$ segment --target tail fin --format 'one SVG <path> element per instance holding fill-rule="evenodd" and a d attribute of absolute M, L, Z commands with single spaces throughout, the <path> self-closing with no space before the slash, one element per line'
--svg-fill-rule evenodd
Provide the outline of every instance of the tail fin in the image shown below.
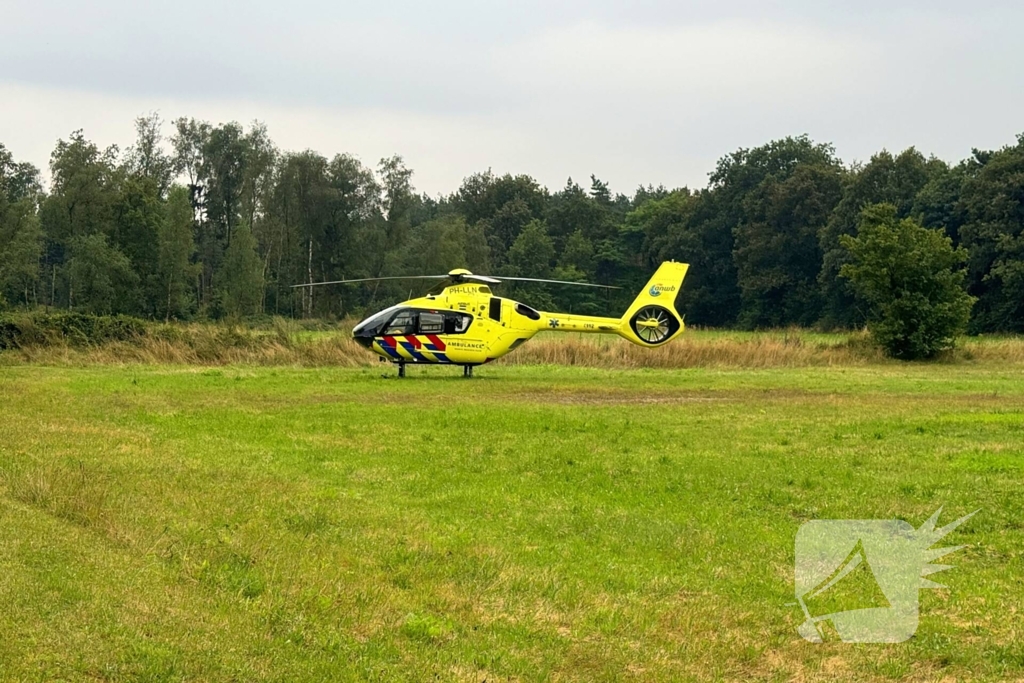
<path fill-rule="evenodd" d="M 656 346 L 666 343 L 680 334 L 684 328 L 683 317 L 676 308 L 675 302 L 681 290 L 689 265 L 670 261 L 661 265 L 621 319 L 620 335 L 641 346 Z"/>

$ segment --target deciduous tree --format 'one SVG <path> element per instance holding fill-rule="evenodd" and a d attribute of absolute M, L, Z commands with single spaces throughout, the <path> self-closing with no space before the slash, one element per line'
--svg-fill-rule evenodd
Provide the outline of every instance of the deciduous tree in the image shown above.
<path fill-rule="evenodd" d="M 225 254 L 223 266 L 218 272 L 218 292 L 222 309 L 226 315 L 233 317 L 256 315 L 263 300 L 262 291 L 264 282 L 262 264 L 256 250 L 256 242 L 247 223 L 241 223 L 236 228 L 234 237 Z"/>
<path fill-rule="evenodd" d="M 1024 332 L 1024 133 L 1016 144 L 995 152 L 976 152 L 963 183 L 960 204 L 966 221 L 960 229 L 961 243 L 969 252 L 970 292 L 978 298 L 973 327 L 976 331 L 1001 331 Z"/>
<path fill-rule="evenodd" d="M 868 305 L 868 324 L 872 335 L 889 356 L 906 360 L 931 358 L 940 352 L 952 348 L 958 336 L 965 331 L 974 299 L 964 291 L 965 272 L 962 267 L 967 258 L 966 250 L 953 247 L 950 239 L 942 230 L 925 228 L 912 218 L 899 219 L 897 207 L 891 204 L 877 204 L 863 209 L 857 236 L 842 236 L 842 244 L 850 252 L 851 260 L 841 268 L 841 276 L 850 280 L 856 292 Z"/>
<path fill-rule="evenodd" d="M 158 252 L 157 281 L 160 285 L 162 294 L 160 311 L 165 319 L 186 317 L 190 309 L 192 285 L 197 270 L 191 261 L 195 251 L 192 232 L 193 214 L 187 188 L 176 184 L 169 192 L 165 210 L 158 232 Z"/>
<path fill-rule="evenodd" d="M 34 300 L 38 281 L 43 244 L 43 237 L 38 218 L 38 207 L 42 194 L 38 170 L 30 164 L 16 161 L 4 146 L 0 143 L 0 306 L 6 301 L 22 303 L 28 305 Z"/>

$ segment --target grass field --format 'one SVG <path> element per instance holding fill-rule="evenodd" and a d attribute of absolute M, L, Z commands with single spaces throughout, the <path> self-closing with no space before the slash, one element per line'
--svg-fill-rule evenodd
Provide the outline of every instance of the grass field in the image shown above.
<path fill-rule="evenodd" d="M 41 366 L 17 361 L 0 369 L 0 680 L 405 681 L 1023 680 L 1024 676 L 1024 364 L 999 362 L 658 370 L 516 365 L 488 365 L 467 381 L 445 368 L 411 368 L 408 380 L 381 379 L 381 367 L 331 368 L 158 365 Z M 934 578 L 949 588 L 921 592 L 921 623 L 915 638 L 897 645 L 810 644 L 796 634 L 802 613 L 793 605 L 794 538 L 802 521 L 826 518 L 902 518 L 917 527 L 942 505 L 941 523 L 982 508 L 946 542 L 967 545 L 947 561 L 956 567 Z"/>

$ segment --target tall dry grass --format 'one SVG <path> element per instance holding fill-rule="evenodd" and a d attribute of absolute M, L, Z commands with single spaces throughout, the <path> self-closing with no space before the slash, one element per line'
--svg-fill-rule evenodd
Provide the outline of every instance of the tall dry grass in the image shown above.
<path fill-rule="evenodd" d="M 150 364 L 219 365 L 242 364 L 266 365 L 337 366 L 356 367 L 370 364 L 375 359 L 352 340 L 348 330 L 343 328 L 331 333 L 309 334 L 296 323 L 283 319 L 276 319 L 271 330 L 252 329 L 237 325 L 209 324 L 156 324 L 144 335 L 129 341 L 118 341 L 85 347 L 62 344 L 35 345 L 4 352 L 0 357 L 12 362 L 65 365 L 94 364 Z"/>
<path fill-rule="evenodd" d="M 594 367 L 661 368 L 737 367 L 750 368 L 841 365 L 863 364 L 884 359 L 861 335 L 854 335 L 838 344 L 808 340 L 795 333 L 734 338 L 726 336 L 686 335 L 663 347 L 653 349 L 643 348 L 617 338 L 549 338 L 533 341 L 506 358 L 504 362 L 523 365 L 540 364 L 576 365 Z"/>
<path fill-rule="evenodd" d="M 1024 338 L 1009 336 L 1004 337 L 985 337 L 971 338 L 963 341 L 954 354 L 956 358 L 970 361 L 985 362 L 997 362 L 1011 364 L 1024 364 Z"/>
<path fill-rule="evenodd" d="M 30 346 L 0 353 L 0 364 L 23 363 L 63 365 L 148 364 L 170 364 L 212 366 L 238 364 L 277 366 L 307 366 L 365 367 L 378 364 L 377 357 L 351 340 L 350 326 L 344 324 L 325 331 L 311 331 L 292 321 L 277 319 L 269 330 L 219 324 L 154 324 L 144 335 L 130 341 L 117 341 L 86 347 L 57 344 Z M 653 349 L 642 348 L 615 337 L 574 335 L 541 335 L 497 362 L 512 365 L 558 365 L 625 368 L 684 368 L 723 367 L 756 368 L 849 365 L 895 362 L 887 360 L 864 331 L 841 335 L 825 335 L 799 330 L 793 330 L 748 334 L 692 330 L 665 347 Z M 940 358 L 940 362 L 1024 363 L 1024 337 L 966 338 L 956 349 Z"/>

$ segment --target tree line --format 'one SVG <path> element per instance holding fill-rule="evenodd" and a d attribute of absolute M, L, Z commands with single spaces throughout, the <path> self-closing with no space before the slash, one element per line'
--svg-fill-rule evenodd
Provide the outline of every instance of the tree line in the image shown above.
<path fill-rule="evenodd" d="M 680 302 L 688 323 L 721 327 L 763 328 L 794 325 L 848 328 L 864 325 L 870 302 L 852 283 L 852 246 L 869 208 L 885 205 L 893 218 L 946 237 L 966 263 L 941 262 L 964 271 L 964 287 L 977 300 L 970 315 L 971 332 L 1024 332 L 1024 136 L 1000 150 L 975 150 L 970 158 L 953 165 L 910 148 L 898 154 L 880 151 L 866 163 L 843 164 L 832 146 L 795 136 L 723 156 L 704 189 L 639 187 L 631 195 L 616 193 L 594 175 L 586 188 L 572 180 L 553 192 L 529 176 L 476 172 L 451 194 L 432 197 L 415 191 L 412 172 L 399 155 L 383 159 L 372 169 L 351 155 L 280 151 L 263 125 L 212 124 L 189 118 L 174 120 L 169 137 L 156 114 L 138 118 L 136 142 L 125 150 L 98 147 L 79 130 L 58 142 L 51 156 L 48 192 L 36 167 L 16 160 L 0 143 L 0 307 L 50 307 L 94 313 L 123 313 L 162 320 L 256 316 L 335 317 L 358 315 L 422 292 L 416 282 L 388 281 L 362 286 L 295 289 L 297 283 L 414 274 L 440 274 L 458 266 L 489 274 L 587 281 L 623 287 L 612 294 L 554 286 L 503 284 L 503 294 L 540 307 L 617 316 L 660 261 L 671 259 L 692 263 Z"/>

